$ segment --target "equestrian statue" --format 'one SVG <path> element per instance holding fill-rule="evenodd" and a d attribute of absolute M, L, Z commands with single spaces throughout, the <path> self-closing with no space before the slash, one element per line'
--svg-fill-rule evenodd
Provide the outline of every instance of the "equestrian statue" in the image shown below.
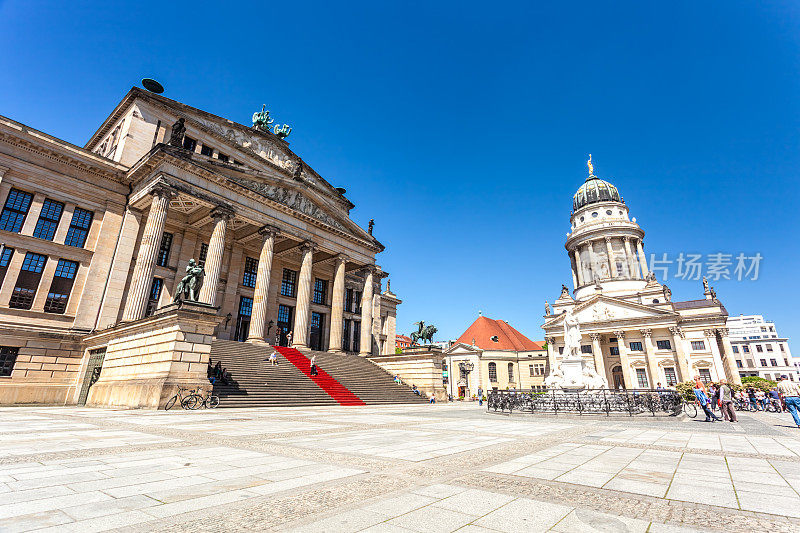
<path fill-rule="evenodd" d="M 412 332 L 410 336 L 412 340 L 412 345 L 419 345 L 419 339 L 426 343 L 432 343 L 433 336 L 437 331 L 436 327 L 432 325 L 425 326 L 424 321 L 420 321 L 413 324 L 418 325 L 418 331 Z"/>

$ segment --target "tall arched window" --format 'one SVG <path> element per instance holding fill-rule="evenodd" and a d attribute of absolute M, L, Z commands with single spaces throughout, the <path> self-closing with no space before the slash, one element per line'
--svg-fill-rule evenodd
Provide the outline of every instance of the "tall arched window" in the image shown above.
<path fill-rule="evenodd" d="M 497 370 L 496 363 L 492 362 L 490 362 L 488 366 L 489 374 L 489 378 L 490 382 L 496 383 L 497 381 Z"/>
<path fill-rule="evenodd" d="M 513 363 L 508 363 L 508 378 L 509 382 L 513 382 L 514 380 L 514 368 Z"/>

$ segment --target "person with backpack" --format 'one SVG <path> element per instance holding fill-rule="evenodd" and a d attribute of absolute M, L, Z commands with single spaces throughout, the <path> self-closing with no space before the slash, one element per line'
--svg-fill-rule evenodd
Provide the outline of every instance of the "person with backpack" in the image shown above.
<path fill-rule="evenodd" d="M 704 385 L 698 375 L 695 380 L 695 387 L 693 391 L 697 401 L 703 410 L 706 416 L 706 422 L 714 422 L 722 420 L 714 414 L 709 407 L 710 401 L 706 393 L 706 390 Z"/>

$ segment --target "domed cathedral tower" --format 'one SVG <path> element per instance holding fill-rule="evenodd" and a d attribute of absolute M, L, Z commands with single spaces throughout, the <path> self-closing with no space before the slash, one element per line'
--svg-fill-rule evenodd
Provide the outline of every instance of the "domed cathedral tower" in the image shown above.
<path fill-rule="evenodd" d="M 616 187 L 594 175 L 591 154 L 588 162 L 589 176 L 573 196 L 573 210 L 570 218 L 571 230 L 565 244 L 571 263 L 575 300 L 582 300 L 594 294 L 600 287 L 604 294 L 635 294 L 644 290 L 650 275 L 643 249 L 644 232 L 634 220 L 629 219 L 628 208 Z"/>
<path fill-rule="evenodd" d="M 726 326 L 727 312 L 712 288 L 704 281 L 702 299 L 673 302 L 671 290 L 649 271 L 643 247 L 644 232 L 629 215 L 628 208 L 616 186 L 595 176 L 590 155 L 588 177 L 574 195 L 571 226 L 565 245 L 570 258 L 574 290 L 562 285 L 561 293 L 552 306 L 546 302 L 543 328 L 547 340 L 549 373 L 558 367 L 564 351 L 564 314 L 569 310 L 577 317 L 582 335 L 581 352 L 589 365 L 593 363 L 596 371 L 613 388 L 652 388 L 671 385 L 697 376 L 707 381 L 725 379 L 740 384 L 739 370 L 744 363 L 733 353 Z"/>

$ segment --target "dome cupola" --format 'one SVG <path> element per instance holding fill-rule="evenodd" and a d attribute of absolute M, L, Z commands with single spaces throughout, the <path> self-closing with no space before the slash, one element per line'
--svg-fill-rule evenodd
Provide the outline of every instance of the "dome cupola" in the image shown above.
<path fill-rule="evenodd" d="M 589 176 L 584 183 L 578 189 L 573 197 L 573 212 L 589 204 L 607 201 L 614 201 L 624 203 L 617 188 L 613 185 L 599 178 L 593 174 L 593 167 L 590 154 L 587 164 L 589 168 Z"/>

